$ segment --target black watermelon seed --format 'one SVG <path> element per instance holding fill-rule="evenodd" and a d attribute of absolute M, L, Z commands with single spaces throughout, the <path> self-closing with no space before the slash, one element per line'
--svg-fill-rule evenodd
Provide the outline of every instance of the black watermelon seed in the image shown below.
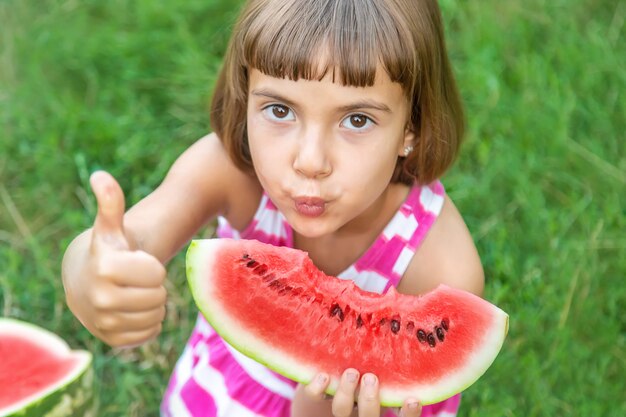
<path fill-rule="evenodd" d="M 417 337 L 420 342 L 425 342 L 427 337 L 426 338 L 426 334 L 423 330 L 419 329 L 417 332 Z"/>
<path fill-rule="evenodd" d="M 283 286 L 283 285 L 279 280 L 275 280 L 271 282 L 270 281 L 269 287 L 272 288 L 280 290 Z"/>
<path fill-rule="evenodd" d="M 427 338 L 428 342 L 431 347 L 435 347 L 436 345 L 436 341 L 434 336 L 433 333 L 429 333 L 427 336 Z"/>
<path fill-rule="evenodd" d="M 363 321 L 360 314 L 357 317 L 356 322 L 357 328 L 359 328 L 363 325 Z"/>
<path fill-rule="evenodd" d="M 445 337 L 445 335 L 444 330 L 440 327 L 436 327 L 435 329 L 437 337 L 439 340 L 439 341 L 443 342 Z"/>
<path fill-rule="evenodd" d="M 249 254 L 245 253 L 244 253 L 242 258 L 244 259 L 248 259 L 250 257 Z"/>
<path fill-rule="evenodd" d="M 443 327 L 443 330 L 448 331 L 448 319 L 444 319 L 442 320 L 441 321 L 441 327 Z"/>
<path fill-rule="evenodd" d="M 395 335 L 400 329 L 400 322 L 394 319 L 392 319 L 391 322 L 390 327 L 391 325 L 391 330 Z"/>
<path fill-rule="evenodd" d="M 260 264 L 253 269 L 253 272 L 259 275 L 263 275 L 267 272 L 268 268 L 267 265 L 263 264 Z"/>
<path fill-rule="evenodd" d="M 252 268 L 258 265 L 258 262 L 253 259 L 249 261 L 248 261 L 246 265 L 248 268 Z"/>
<path fill-rule="evenodd" d="M 289 286 L 286 286 L 282 288 L 278 291 L 279 295 L 283 295 L 287 293 L 292 291 L 293 287 Z"/>
<path fill-rule="evenodd" d="M 331 316 L 338 316 L 339 320 L 342 321 L 344 320 L 344 313 L 341 308 L 338 304 L 336 304 L 332 307 L 331 312 Z"/>

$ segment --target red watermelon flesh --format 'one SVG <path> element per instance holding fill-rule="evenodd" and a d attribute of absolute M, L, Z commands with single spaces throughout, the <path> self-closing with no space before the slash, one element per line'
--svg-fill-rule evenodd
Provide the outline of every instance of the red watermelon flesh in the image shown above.
<path fill-rule="evenodd" d="M 10 335 L 4 335 L 0 340 L 0 355 L 3 359 L 0 363 L 0 387 L 2 387 L 2 395 L 0 395 L 0 409 L 14 403 L 16 399 L 26 398 L 34 392 L 40 391 L 64 376 L 74 367 L 78 359 L 73 357 L 60 357 L 22 337 Z"/>
<path fill-rule="evenodd" d="M 398 407 L 406 398 L 413 397 L 425 404 L 441 401 L 463 390 L 477 380 L 491 364 L 500 350 L 508 328 L 508 315 L 497 307 L 468 292 L 443 286 L 421 296 L 402 295 L 392 288 L 384 295 L 363 291 L 351 281 L 328 276 L 317 269 L 305 252 L 248 240 L 209 239 L 193 241 L 187 253 L 187 274 L 196 303 L 207 320 L 224 339 L 238 350 L 284 375 L 302 383 L 308 383 L 320 370 L 331 375 L 330 394 L 335 392 L 341 373 L 349 367 L 376 374 L 380 382 L 381 404 Z"/>
<path fill-rule="evenodd" d="M 22 412 L 26 415 L 52 394 L 75 394 L 71 392 L 64 392 L 65 388 L 83 375 L 91 363 L 91 353 L 84 351 L 72 351 L 64 341 L 50 332 L 31 324 L 12 319 L 0 318 L 0 416 L 11 415 L 17 412 Z M 52 409 L 56 406 L 57 398 L 48 398 L 46 405 L 46 409 Z"/>

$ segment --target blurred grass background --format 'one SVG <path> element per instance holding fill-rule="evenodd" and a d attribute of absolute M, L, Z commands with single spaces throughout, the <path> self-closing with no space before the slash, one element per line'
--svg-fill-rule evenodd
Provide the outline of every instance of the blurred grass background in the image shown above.
<path fill-rule="evenodd" d="M 511 328 L 503 350 L 490 370 L 465 395 L 460 416 L 626 416 L 626 97 L 626 1 L 553 0 L 459 2 L 442 0 L 450 53 L 466 105 L 468 124 L 467 140 L 457 163 L 443 180 L 464 216 L 479 248 L 487 274 L 486 297 L 511 314 Z M 107 169 L 121 181 L 130 206 L 156 186 L 178 154 L 210 128 L 206 109 L 239 1 L 216 0 L 160 1 L 1 0 L 0 5 L 0 314 L 37 323 L 63 336 L 71 345 L 95 352 L 98 416 L 155 416 L 166 381 L 190 330 L 196 312 L 187 289 L 180 255 L 170 265 L 168 317 L 159 340 L 132 351 L 113 351 L 86 332 L 65 306 L 60 271 L 62 252 L 73 237 L 93 222 L 95 203 L 88 186 L 88 174 L 98 168 Z"/>

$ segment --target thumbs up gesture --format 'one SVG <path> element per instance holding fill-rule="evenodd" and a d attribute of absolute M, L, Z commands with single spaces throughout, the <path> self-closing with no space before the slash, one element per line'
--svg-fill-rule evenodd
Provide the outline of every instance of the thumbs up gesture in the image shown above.
<path fill-rule="evenodd" d="M 111 346 L 135 346 L 155 337 L 161 330 L 161 324 L 165 316 L 166 291 L 163 285 L 167 271 L 158 259 L 146 252 L 133 249 L 133 243 L 124 229 L 125 204 L 123 191 L 115 179 L 103 170 L 91 175 L 90 182 L 98 204 L 98 209 L 93 228 L 79 236 L 68 249 L 63 264 L 63 276 L 68 306 L 90 332 Z"/>

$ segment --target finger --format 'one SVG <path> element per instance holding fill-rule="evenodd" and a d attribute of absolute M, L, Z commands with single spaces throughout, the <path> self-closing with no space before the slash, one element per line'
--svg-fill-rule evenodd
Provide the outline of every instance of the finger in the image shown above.
<path fill-rule="evenodd" d="M 336 393 L 335 394 L 332 404 L 332 412 L 335 417 L 346 417 L 351 415 L 354 408 L 355 395 L 355 391 L 358 384 L 359 374 L 355 369 L 347 369 L 342 376 Z"/>
<path fill-rule="evenodd" d="M 165 305 L 167 298 L 167 293 L 164 286 L 146 288 L 134 287 L 115 288 L 107 290 L 101 288 L 90 293 L 89 295 L 91 304 L 97 309 L 101 311 L 130 312 L 141 312 L 155 309 Z"/>
<path fill-rule="evenodd" d="M 407 399 L 404 403 L 400 411 L 400 417 L 421 417 L 422 408 L 421 404 L 417 400 L 413 399 Z"/>
<path fill-rule="evenodd" d="M 111 281 L 121 286 L 130 287 L 141 287 L 148 288 L 161 286 L 166 278 L 166 270 L 162 263 L 155 257 L 143 251 L 109 251 L 102 254 L 98 262 L 97 270 L 98 276 L 110 278 Z"/>
<path fill-rule="evenodd" d="M 329 378 L 327 374 L 321 373 L 316 375 L 310 383 L 304 387 L 304 391 L 306 395 L 312 399 L 320 400 L 325 398 L 325 391 L 329 384 Z"/>
<path fill-rule="evenodd" d="M 380 413 L 379 389 L 377 377 L 370 373 L 368 373 L 363 376 L 358 396 L 358 417 L 378 417 Z"/>
<path fill-rule="evenodd" d="M 153 329 L 164 320 L 166 313 L 165 305 L 152 310 L 140 312 L 118 312 L 109 314 L 101 315 L 95 324 L 97 329 L 102 332 L 121 332 L 140 331 L 148 329 Z"/>
<path fill-rule="evenodd" d="M 90 182 L 92 189 L 97 201 L 98 209 L 93 229 L 94 238 L 120 249 L 128 249 L 129 245 L 124 235 L 123 220 L 125 209 L 124 193 L 115 179 L 108 173 L 104 171 L 95 171 L 90 178 Z"/>
<path fill-rule="evenodd" d="M 162 328 L 162 324 L 160 324 L 152 328 L 140 331 L 133 331 L 115 334 L 108 337 L 104 340 L 111 346 L 121 348 L 128 348 L 138 346 L 148 341 L 157 337 L 160 333 Z"/>

